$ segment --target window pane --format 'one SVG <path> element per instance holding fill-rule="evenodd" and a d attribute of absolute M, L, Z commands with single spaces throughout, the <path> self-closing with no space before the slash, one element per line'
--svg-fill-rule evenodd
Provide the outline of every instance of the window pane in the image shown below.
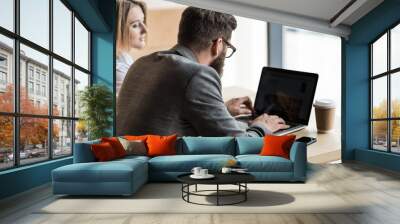
<path fill-rule="evenodd" d="M 12 167 L 14 163 L 13 148 L 13 118 L 8 116 L 0 116 L 0 166 L 0 170 L 3 169 L 7 168 Z"/>
<path fill-rule="evenodd" d="M 400 118 L 400 72 L 396 73 L 391 75 L 391 116 L 394 117 Z"/>
<path fill-rule="evenodd" d="M 38 118 L 21 117 L 20 120 L 20 164 L 25 164 L 37 162 L 43 160 L 49 159 L 48 146 L 48 119 Z"/>
<path fill-rule="evenodd" d="M 14 11 L 13 6 L 13 0 L 1 0 L 0 3 L 0 26 L 7 29 L 11 31 L 14 31 L 13 26 Z"/>
<path fill-rule="evenodd" d="M 373 93 L 372 91 L 373 100 L 372 98 L 373 104 L 373 114 L 372 118 L 387 118 L 387 76 L 376 79 L 373 80 Z"/>
<path fill-rule="evenodd" d="M 88 141 L 88 131 L 86 122 L 83 120 L 79 120 L 75 122 L 75 143 Z"/>
<path fill-rule="evenodd" d="M 53 24 L 53 44 L 54 42 L 53 51 L 56 53 L 70 60 L 71 60 L 71 50 L 72 42 L 71 44 L 72 32 L 72 23 L 71 25 L 72 12 L 59 0 L 53 0 L 53 6 L 54 10 L 53 13 L 54 17 Z"/>
<path fill-rule="evenodd" d="M 372 124 L 372 128 L 373 136 L 372 134 L 373 145 L 373 149 L 385 151 L 387 151 L 387 121 L 373 121 Z"/>
<path fill-rule="evenodd" d="M 39 45 L 43 47 L 48 48 L 49 42 L 49 0 L 34 0 L 36 1 L 28 0 L 20 0 L 20 31 L 22 36 Z"/>
<path fill-rule="evenodd" d="M 391 121 L 391 126 L 392 124 L 391 131 L 391 151 L 393 152 L 400 153 L 400 120 L 393 120 L 395 121 Z"/>
<path fill-rule="evenodd" d="M 53 123 L 53 157 L 59 157 L 72 154 L 72 121 L 70 120 L 54 120 Z"/>
<path fill-rule="evenodd" d="M 80 117 L 81 111 L 81 107 L 79 106 L 80 102 L 80 95 L 83 90 L 89 85 L 89 75 L 80 71 L 80 70 L 75 69 L 75 117 Z"/>
<path fill-rule="evenodd" d="M 86 29 L 80 22 L 76 17 L 75 19 L 75 63 L 86 69 L 89 69 L 89 33 Z"/>
<path fill-rule="evenodd" d="M 71 67 L 59 61 L 54 59 L 53 62 L 53 93 L 53 115 L 67 117 L 72 117 L 72 78 L 71 71 L 72 73 Z"/>
<path fill-rule="evenodd" d="M 391 69 L 399 68 L 400 66 L 400 25 L 397 25 L 396 27 L 391 30 Z"/>
<path fill-rule="evenodd" d="M 373 58 L 372 56 L 373 64 L 373 75 L 381 74 L 382 73 L 387 71 L 387 33 L 380 38 L 372 45 L 373 49 Z"/>
<path fill-rule="evenodd" d="M 335 114 L 335 120 L 339 121 L 341 118 L 341 91 L 342 86 L 341 79 L 341 39 L 336 36 L 290 27 L 284 26 L 282 39 L 283 43 L 283 53 L 282 57 L 283 61 L 283 68 L 293 70 L 303 71 L 315 73 L 319 75 L 317 88 L 315 94 L 315 99 L 323 99 L 325 98 L 334 100 L 337 106 Z M 315 115 L 311 114 L 310 117 L 309 127 L 312 129 L 316 129 Z M 335 124 L 338 133 L 340 133 L 338 123 Z M 340 136 L 336 141 L 340 142 Z M 258 88 L 253 88 L 252 91 L 256 90 Z M 314 109 L 312 109 L 312 113 L 314 113 Z"/>
<path fill-rule="evenodd" d="M 29 114 L 33 114 L 48 115 L 48 106 L 49 102 L 48 91 L 48 56 L 21 44 L 20 83 L 21 81 L 20 98 L 20 108 L 22 113 Z"/>
<path fill-rule="evenodd" d="M 14 83 L 13 62 L 13 40 L 6 37 L 0 34 L 0 112 L 14 112 Z"/>

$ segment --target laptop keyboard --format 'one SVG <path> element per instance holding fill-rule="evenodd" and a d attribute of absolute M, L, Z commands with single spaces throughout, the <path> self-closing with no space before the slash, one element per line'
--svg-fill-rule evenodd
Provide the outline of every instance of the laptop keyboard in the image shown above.
<path fill-rule="evenodd" d="M 281 129 L 275 132 L 274 133 L 274 134 L 281 135 L 287 134 L 298 131 L 306 127 L 303 125 L 292 123 L 288 123 L 286 124 L 290 127 L 282 129 Z"/>

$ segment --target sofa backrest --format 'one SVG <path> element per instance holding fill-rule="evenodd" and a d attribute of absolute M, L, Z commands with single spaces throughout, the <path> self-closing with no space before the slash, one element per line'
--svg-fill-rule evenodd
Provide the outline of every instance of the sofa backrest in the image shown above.
<path fill-rule="evenodd" d="M 259 154 L 263 146 L 264 140 L 264 138 L 260 137 L 237 137 L 236 140 L 236 155 L 251 154 Z"/>
<path fill-rule="evenodd" d="M 177 154 L 187 154 L 191 155 L 200 154 L 220 154 L 235 155 L 235 139 L 232 137 L 182 137 L 181 142 L 177 144 Z"/>
<path fill-rule="evenodd" d="M 186 154 L 190 155 L 203 154 L 223 154 L 232 155 L 255 154 L 259 154 L 263 145 L 263 138 L 261 137 L 191 137 L 181 137 L 177 139 L 176 150 L 177 148 L 177 154 Z M 73 159 L 74 163 L 95 162 L 96 160 L 91 150 L 91 144 L 96 144 L 100 143 L 100 140 L 92 140 L 94 141 L 89 141 L 75 144 Z"/>
<path fill-rule="evenodd" d="M 94 141 L 90 141 L 79 143 L 75 143 L 74 151 L 73 156 L 73 163 L 80 163 L 91 162 L 95 162 L 96 160 L 92 151 L 91 150 L 91 145 L 94 144 L 99 144 L 100 142 L 100 140 L 92 140 Z"/>

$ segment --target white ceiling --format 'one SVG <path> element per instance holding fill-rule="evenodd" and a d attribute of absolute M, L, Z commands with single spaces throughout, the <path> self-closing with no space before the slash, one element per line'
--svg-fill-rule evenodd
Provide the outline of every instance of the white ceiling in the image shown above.
<path fill-rule="evenodd" d="M 181 8 L 185 6 L 176 3 L 164 0 L 141 0 L 146 3 L 146 7 L 151 10 L 157 10 L 170 9 Z"/>
<path fill-rule="evenodd" d="M 352 0 L 253 0 L 249 1 L 237 0 L 226 0 L 226 1 L 238 3 L 251 5 L 257 7 L 266 8 L 298 15 L 307 16 L 327 20 L 331 18 Z"/>
<path fill-rule="evenodd" d="M 176 3 L 195 6 L 233 14 L 239 16 L 252 18 L 310 30 L 345 37 L 349 36 L 351 31 L 350 26 L 378 5 L 384 1 L 382 0 L 295 0 L 168 0 Z M 353 4 L 345 10 L 336 20 L 333 20 L 337 14 L 351 2 Z"/>

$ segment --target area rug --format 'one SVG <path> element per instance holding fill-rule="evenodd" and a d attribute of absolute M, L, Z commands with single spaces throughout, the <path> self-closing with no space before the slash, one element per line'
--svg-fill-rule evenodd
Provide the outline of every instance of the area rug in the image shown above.
<path fill-rule="evenodd" d="M 290 183 L 286 184 L 278 183 L 267 184 L 263 183 L 257 184 L 248 184 L 249 189 L 247 201 L 236 205 L 218 206 L 208 206 L 192 204 L 183 201 L 181 195 L 181 185 L 176 183 L 152 183 L 144 185 L 134 196 L 128 197 L 74 197 L 68 196 L 58 197 L 53 201 L 45 205 L 34 213 L 77 214 L 96 214 L 100 213 L 104 214 L 149 213 L 360 213 L 360 208 L 356 205 L 345 201 L 341 198 L 317 184 L 304 184 Z M 211 204 L 216 203 L 215 196 L 199 197 L 201 196 L 193 196 L 190 198 L 193 202 Z M 215 186 L 209 185 L 201 185 L 197 190 L 208 190 L 215 189 Z M 224 197 L 222 203 L 228 203 L 241 198 L 230 197 Z M 224 187 L 229 190 L 233 187 Z"/>

